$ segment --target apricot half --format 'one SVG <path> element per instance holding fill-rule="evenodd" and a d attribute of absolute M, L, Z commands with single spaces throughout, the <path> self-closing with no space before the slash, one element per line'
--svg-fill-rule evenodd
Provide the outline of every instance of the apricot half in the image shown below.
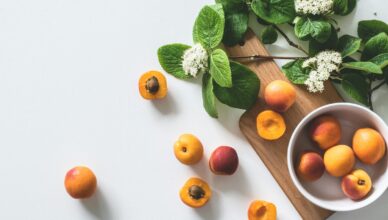
<path fill-rule="evenodd" d="M 248 220 L 276 220 L 277 213 L 276 208 L 276 206 L 272 203 L 260 200 L 254 200 L 250 205 L 248 211 Z"/>
<path fill-rule="evenodd" d="M 324 164 L 326 169 L 330 175 L 337 177 L 343 176 L 349 173 L 353 168 L 355 164 L 355 157 L 353 151 L 349 146 L 345 145 L 338 145 L 328 149 L 324 154 Z"/>
<path fill-rule="evenodd" d="M 311 138 L 322 150 L 326 150 L 331 147 L 339 143 L 339 142 L 341 138 L 341 126 L 339 122 L 334 116 L 328 115 L 321 115 L 314 119 L 311 125 L 310 130 L 310 134 Z"/>
<path fill-rule="evenodd" d="M 179 137 L 179 139 L 175 142 L 174 147 L 174 153 L 177 159 L 182 163 L 187 165 L 191 165 L 199 162 L 201 159 L 203 155 L 203 147 L 201 143 L 198 138 L 191 134 L 184 134 Z"/>
<path fill-rule="evenodd" d="M 353 137 L 353 142 L 352 146 L 355 153 L 358 159 L 360 159 L 363 163 L 367 164 L 372 165 L 376 163 L 384 156 L 386 149 L 385 142 L 383 138 L 380 133 L 373 129 L 369 128 L 361 128 L 356 131 Z"/>
<path fill-rule="evenodd" d="M 68 171 L 65 177 L 65 181 L 64 182 L 66 190 L 71 197 L 78 199 L 88 198 L 88 197 L 92 196 L 96 189 L 97 184 L 97 180 L 95 175 L 94 174 L 89 168 L 82 166 L 77 166 Z"/>
<path fill-rule="evenodd" d="M 198 208 L 204 206 L 212 196 L 212 192 L 208 184 L 203 180 L 202 179 L 193 177 L 186 181 L 186 182 L 180 191 L 180 197 L 183 203 L 193 208 Z"/>
<path fill-rule="evenodd" d="M 160 99 L 164 98 L 167 94 L 167 84 L 165 76 L 160 72 L 158 71 L 151 71 L 144 73 L 140 78 L 138 84 L 140 95 L 145 99 L 150 99 L 148 100 L 156 99 Z"/>
<path fill-rule="evenodd" d="M 264 139 L 269 140 L 276 140 L 283 136 L 286 130 L 286 125 L 283 116 L 276 112 L 271 110 L 266 110 L 258 114 L 256 122 L 258 135 Z"/>

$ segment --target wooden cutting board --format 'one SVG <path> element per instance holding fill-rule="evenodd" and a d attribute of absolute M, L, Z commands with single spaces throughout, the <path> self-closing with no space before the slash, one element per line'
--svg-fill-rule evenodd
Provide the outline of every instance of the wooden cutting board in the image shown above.
<path fill-rule="evenodd" d="M 297 97 L 295 104 L 283 115 L 287 125 L 287 129 L 285 135 L 277 141 L 267 141 L 257 136 L 256 119 L 258 113 L 268 108 L 262 98 L 263 91 L 267 84 L 272 81 L 277 79 L 288 80 L 282 72 L 278 65 L 273 60 L 264 60 L 252 62 L 242 62 L 245 64 L 258 75 L 261 81 L 261 85 L 259 99 L 255 106 L 243 114 L 240 120 L 240 128 L 243 133 L 266 166 L 279 184 L 303 219 L 314 220 L 325 219 L 334 212 L 323 209 L 313 204 L 303 197 L 294 185 L 288 172 L 287 163 L 287 147 L 292 132 L 303 117 L 316 108 L 326 104 L 343 101 L 331 83 L 325 84 L 325 92 L 321 94 L 314 94 L 307 92 L 304 86 L 296 87 Z M 244 46 L 237 46 L 226 49 L 230 57 L 232 56 L 269 55 L 268 51 L 258 39 L 254 33 L 250 30 L 247 34 L 246 40 Z"/>

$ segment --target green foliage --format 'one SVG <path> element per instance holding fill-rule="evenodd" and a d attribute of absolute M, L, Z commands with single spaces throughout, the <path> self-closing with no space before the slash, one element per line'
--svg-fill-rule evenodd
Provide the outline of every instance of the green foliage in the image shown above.
<path fill-rule="evenodd" d="M 257 99 L 260 88 L 260 81 L 254 72 L 249 69 L 243 65 L 232 61 L 230 64 L 232 72 L 233 87 L 229 88 L 222 87 L 214 83 L 214 93 L 220 102 L 232 107 L 237 108 L 244 109 L 248 109 L 255 104 Z"/>
<path fill-rule="evenodd" d="M 347 94 L 354 99 L 359 102 L 365 105 L 369 104 L 368 103 L 368 83 L 366 82 L 366 78 L 362 74 L 352 73 L 343 74 L 342 87 Z"/>
<path fill-rule="evenodd" d="M 213 81 L 211 76 L 207 73 L 206 72 L 203 76 L 202 81 L 202 93 L 203 105 L 206 111 L 211 117 L 216 118 L 218 117 L 218 114 L 215 101 L 215 97 L 213 91 Z"/>
<path fill-rule="evenodd" d="M 331 29 L 332 31 L 331 25 L 329 22 L 321 18 L 299 17 L 296 22 L 294 30 L 297 37 L 302 40 L 306 40 L 311 38 L 319 42 L 320 43 L 324 43 L 328 40 L 331 35 Z"/>
<path fill-rule="evenodd" d="M 290 22 L 294 19 L 295 15 L 294 2 L 293 0 L 253 0 L 251 4 L 252 9 L 255 14 L 259 17 L 267 22 L 274 24 L 281 24 L 285 23 Z"/>
<path fill-rule="evenodd" d="M 249 11 L 248 7 L 244 0 L 216 0 L 217 3 L 221 3 L 223 7 L 225 14 L 225 28 L 224 32 L 223 43 L 228 46 L 233 46 L 243 41 L 245 34 L 248 29 Z"/>
<path fill-rule="evenodd" d="M 275 28 L 271 25 L 269 26 L 267 26 L 262 30 L 261 35 L 261 39 L 262 43 L 267 44 L 272 44 L 276 42 L 278 37 L 278 34 Z"/>
<path fill-rule="evenodd" d="M 388 34 L 388 26 L 385 22 L 377 20 L 363 20 L 358 23 L 358 28 L 357 33 L 358 31 L 358 36 L 364 40 L 362 41 L 367 41 L 374 36 L 378 34 L 383 32 L 387 34 Z"/>
<path fill-rule="evenodd" d="M 369 73 L 382 74 L 382 71 L 380 67 L 374 63 L 370 62 L 351 62 L 347 63 L 343 63 L 342 65 L 344 69 L 351 69 L 363 71 Z"/>
<path fill-rule="evenodd" d="M 361 39 L 349 35 L 345 35 L 341 37 L 340 37 L 338 45 L 338 52 L 341 52 L 342 57 L 346 57 L 351 55 L 358 51 L 360 49 L 361 45 Z"/>
<path fill-rule="evenodd" d="M 211 54 L 210 59 L 210 73 L 215 82 L 219 85 L 223 87 L 228 87 L 228 88 L 232 87 L 232 80 L 231 69 L 229 64 L 229 60 L 227 55 L 224 51 L 220 49 L 217 49 Z"/>
<path fill-rule="evenodd" d="M 185 51 L 190 48 L 190 46 L 176 43 L 177 44 L 171 44 L 163 46 L 159 48 L 157 53 L 158 55 L 159 62 L 163 69 L 168 73 L 176 77 L 176 78 L 185 79 L 191 78 L 193 76 L 186 75 L 182 67 L 182 58 Z"/>
<path fill-rule="evenodd" d="M 356 0 L 334 0 L 334 6 L 333 4 L 334 13 L 340 15 L 344 16 L 349 14 L 353 11 L 356 6 Z"/>
<path fill-rule="evenodd" d="M 380 54 L 384 53 L 388 53 L 388 35 L 385 33 L 381 33 L 371 38 L 366 42 L 365 46 L 361 59 L 364 60 L 368 60 Z"/>
<path fill-rule="evenodd" d="M 370 62 L 374 63 L 380 67 L 382 69 L 386 67 L 387 65 L 388 67 L 388 53 L 383 53 L 381 54 L 380 54 L 369 60 Z"/>
<path fill-rule="evenodd" d="M 298 60 L 292 61 L 286 64 L 282 67 L 282 69 L 288 79 L 295 84 L 304 84 L 304 82 L 308 79 L 309 75 L 309 73 L 308 69 L 306 69 L 302 68 L 302 65 L 304 61 L 305 60 L 299 59 Z"/>
<path fill-rule="evenodd" d="M 217 5 L 212 7 L 210 6 L 204 6 L 200 12 L 195 22 L 193 32 L 193 38 L 195 42 L 199 42 L 203 46 L 208 49 L 213 49 L 219 45 L 223 37 L 225 20 L 223 10 L 220 10 L 221 5 Z"/>
<path fill-rule="evenodd" d="M 309 42 L 309 54 L 310 56 L 314 56 L 320 52 L 324 50 L 335 49 L 337 48 L 338 40 L 338 34 L 334 27 L 332 26 L 331 34 L 329 38 L 325 43 L 321 43 L 313 39 L 312 38 Z"/>

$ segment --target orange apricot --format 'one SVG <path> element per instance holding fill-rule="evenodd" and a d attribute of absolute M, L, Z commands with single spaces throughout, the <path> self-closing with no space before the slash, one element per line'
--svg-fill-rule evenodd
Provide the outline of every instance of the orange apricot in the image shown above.
<path fill-rule="evenodd" d="M 356 131 L 353 137 L 353 142 L 352 146 L 355 153 L 358 159 L 360 159 L 363 163 L 372 165 L 376 163 L 384 156 L 386 149 L 385 142 L 383 138 L 380 133 L 373 129 L 369 128 L 361 128 Z"/>
<path fill-rule="evenodd" d="M 151 71 L 144 73 L 140 78 L 138 84 L 140 95 L 145 99 L 150 99 L 148 100 L 156 99 L 160 99 L 164 98 L 167 94 L 167 84 L 165 76 L 160 72 L 158 71 Z"/>
<path fill-rule="evenodd" d="M 175 142 L 174 147 L 174 153 L 177 159 L 182 163 L 187 165 L 191 165 L 199 162 L 201 159 L 203 155 L 203 148 L 202 144 L 199 140 L 198 138 L 191 134 L 184 134 L 179 137 L 179 139 Z"/>
<path fill-rule="evenodd" d="M 266 110 L 258 114 L 256 122 L 258 135 L 264 139 L 269 140 L 276 140 L 280 138 L 285 133 L 286 129 L 286 125 L 283 116 L 276 112 L 271 110 Z"/>
<path fill-rule="evenodd" d="M 96 189 L 97 184 L 97 180 L 95 175 L 94 174 L 89 168 L 82 166 L 77 166 L 68 171 L 65 177 L 65 181 L 64 182 L 66 190 L 71 197 L 78 199 L 88 198 L 88 197 L 92 196 Z"/>
<path fill-rule="evenodd" d="M 328 149 L 324 154 L 324 163 L 326 170 L 331 175 L 335 177 L 338 177 L 343 176 L 349 173 L 353 168 L 355 164 L 355 157 L 352 148 L 346 145 L 338 145 Z"/>
<path fill-rule="evenodd" d="M 318 144 L 318 145 L 322 150 L 326 150 L 331 147 L 334 146 L 340 142 L 341 136 L 341 126 L 339 122 L 334 116 L 330 115 L 321 115 L 314 119 L 311 125 L 310 130 L 310 136 L 313 141 Z"/>
<path fill-rule="evenodd" d="M 254 200 L 250 205 L 248 209 L 248 220 L 276 220 L 277 213 L 276 208 L 276 206 L 272 203 L 260 200 Z"/>
<path fill-rule="evenodd" d="M 361 169 L 358 169 L 353 171 L 349 174 L 343 177 L 341 184 L 342 191 L 343 191 L 345 195 L 353 200 L 359 200 L 365 197 L 370 191 L 372 187 L 372 181 L 369 175 L 365 171 Z"/>
<path fill-rule="evenodd" d="M 267 105 L 274 110 L 280 112 L 284 112 L 288 110 L 294 103 L 296 98 L 296 92 L 294 87 L 289 83 L 285 81 L 281 80 L 275 80 L 273 81 L 267 85 L 264 91 L 264 98 Z"/>
<path fill-rule="evenodd" d="M 212 195 L 212 192 L 208 184 L 203 180 L 202 179 L 193 177 L 186 181 L 186 182 L 180 191 L 180 197 L 183 203 L 193 208 L 198 208 L 203 206 L 208 202 Z"/>

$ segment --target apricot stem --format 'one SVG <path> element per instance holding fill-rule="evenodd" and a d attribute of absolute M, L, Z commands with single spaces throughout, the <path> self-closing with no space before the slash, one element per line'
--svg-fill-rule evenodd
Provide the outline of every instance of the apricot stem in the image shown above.
<path fill-rule="evenodd" d="M 360 179 L 359 181 L 358 179 L 358 185 L 365 185 L 365 180 Z"/>

